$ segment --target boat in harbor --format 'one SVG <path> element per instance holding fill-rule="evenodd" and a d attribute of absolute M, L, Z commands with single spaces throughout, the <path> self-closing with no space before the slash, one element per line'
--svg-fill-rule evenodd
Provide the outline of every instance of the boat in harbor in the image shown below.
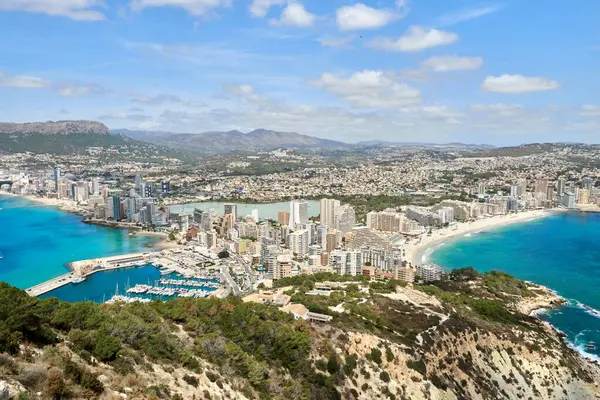
<path fill-rule="evenodd" d="M 589 350 L 595 350 L 595 348 L 596 348 L 594 344 L 588 343 L 589 344 L 585 344 L 584 347 Z"/>
<path fill-rule="evenodd" d="M 84 277 L 77 277 L 72 280 L 73 285 L 74 284 L 76 284 L 84 282 L 87 279 Z"/>
<path fill-rule="evenodd" d="M 160 269 L 160 274 L 163 275 L 167 275 L 172 273 L 175 271 L 172 269 Z"/>
<path fill-rule="evenodd" d="M 3 257 L 2 253 L 0 251 L 0 259 L 4 258 Z"/>

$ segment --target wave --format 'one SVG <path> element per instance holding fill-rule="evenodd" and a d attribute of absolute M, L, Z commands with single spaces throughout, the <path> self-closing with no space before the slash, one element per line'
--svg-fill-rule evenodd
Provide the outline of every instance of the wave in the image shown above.
<path fill-rule="evenodd" d="M 472 235 L 472 233 L 468 233 L 463 236 L 465 237 L 471 237 Z"/>
<path fill-rule="evenodd" d="M 584 312 L 597 318 L 600 318 L 600 311 L 573 299 L 569 300 L 569 305 L 571 305 L 583 310 Z"/>
<path fill-rule="evenodd" d="M 551 327 L 560 334 L 564 335 L 565 339 L 564 340 L 568 347 L 577 352 L 580 356 L 596 363 L 600 364 L 600 356 L 587 352 L 585 348 L 585 343 L 578 344 L 576 343 L 579 336 L 583 333 L 590 330 L 585 330 L 577 334 L 574 341 L 569 340 L 567 335 L 564 332 L 548 322 L 544 322 Z"/>

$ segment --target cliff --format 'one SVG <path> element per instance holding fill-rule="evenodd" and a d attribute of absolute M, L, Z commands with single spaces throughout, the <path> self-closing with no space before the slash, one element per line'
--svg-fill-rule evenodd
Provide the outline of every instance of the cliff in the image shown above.
<path fill-rule="evenodd" d="M 517 310 L 525 297 L 530 305 L 558 304 L 561 298 L 538 287 L 499 273 L 476 275 L 471 272 L 431 285 L 407 286 L 398 281 L 372 282 L 363 278 L 321 274 L 277 280 L 277 289 L 291 295 L 293 302 L 305 304 L 310 310 L 334 316 L 330 324 L 309 323 L 270 305 L 242 301 L 238 298 L 218 299 L 175 299 L 163 303 L 98 305 L 91 303 L 65 303 L 50 299 L 41 301 L 0 283 L 0 328 L 0 389 L 8 393 L 41 393 L 43 398 L 216 399 L 594 399 L 600 396 L 600 368 L 572 351 L 552 328 Z M 305 294 L 319 282 L 330 281 L 330 296 L 314 296 Z"/>

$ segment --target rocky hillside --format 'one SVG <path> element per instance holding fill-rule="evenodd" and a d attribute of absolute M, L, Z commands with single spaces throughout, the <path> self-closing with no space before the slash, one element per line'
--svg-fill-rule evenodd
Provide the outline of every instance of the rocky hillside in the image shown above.
<path fill-rule="evenodd" d="M 0 134 L 12 134 L 25 135 L 30 134 L 53 135 L 86 134 L 109 135 L 110 131 L 105 125 L 98 121 L 76 120 L 67 120 L 63 121 L 34 122 L 30 123 L 14 123 L 0 122 Z"/>
<path fill-rule="evenodd" d="M 379 282 L 322 274 L 279 280 L 275 290 L 284 291 L 297 303 L 304 303 L 310 310 L 334 316 L 330 324 L 309 323 L 269 305 L 232 299 L 181 299 L 145 304 L 98 305 L 91 303 L 68 303 L 30 298 L 23 291 L 0 284 L 0 364 L 0 390 L 15 398 L 30 398 L 39 392 L 40 398 L 163 399 L 548 399 L 596 399 L 600 394 L 600 367 L 581 358 L 564 343 L 555 331 L 534 318 L 520 312 L 562 301 L 551 292 L 496 272 L 482 276 L 469 269 L 457 271 L 439 284 L 408 287 L 397 281 Z M 305 293 L 323 280 L 334 289 L 330 296 L 312 296 Z"/>
<path fill-rule="evenodd" d="M 0 122 L 0 153 L 22 153 L 27 152 L 41 154 L 45 153 L 63 155 L 87 155 L 108 162 L 124 160 L 143 161 L 152 161 L 161 163 L 184 162 L 193 162 L 197 161 L 197 155 L 190 151 L 174 149 L 154 144 L 138 141 L 122 135 L 111 134 L 108 128 L 102 123 L 95 121 L 50 121 L 48 122 L 18 123 L 6 123 Z"/>
<path fill-rule="evenodd" d="M 315 149 L 322 149 L 349 146 L 345 143 L 289 132 L 281 132 L 270 130 L 259 129 L 246 133 L 235 130 L 224 132 L 216 131 L 192 134 L 122 130 L 114 130 L 113 133 L 119 133 L 134 139 L 181 149 L 193 150 L 208 153 L 225 153 L 235 151 L 273 150 L 279 148 L 302 149 L 308 148 Z"/>

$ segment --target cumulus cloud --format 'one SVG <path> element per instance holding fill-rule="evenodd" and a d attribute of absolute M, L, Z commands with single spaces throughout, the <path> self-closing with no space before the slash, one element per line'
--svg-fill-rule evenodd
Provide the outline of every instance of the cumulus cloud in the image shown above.
<path fill-rule="evenodd" d="M 337 9 L 336 14 L 336 19 L 337 25 L 340 30 L 350 30 L 373 29 L 377 29 L 389 24 L 402 17 L 401 14 L 393 10 L 372 8 L 362 3 L 357 3 L 350 6 L 344 6 Z"/>
<path fill-rule="evenodd" d="M 364 108 L 396 108 L 417 103 L 421 101 L 421 94 L 419 90 L 397 81 L 397 77 L 392 73 L 388 73 L 381 71 L 365 70 L 360 72 L 357 72 L 346 78 L 337 76 L 330 73 L 325 73 L 317 80 L 309 82 L 312 86 L 323 88 L 327 92 L 335 94 L 346 101 L 357 107 Z"/>
<path fill-rule="evenodd" d="M 140 11 L 146 8 L 155 7 L 165 7 L 163 6 L 179 7 L 185 9 L 192 15 L 197 16 L 201 16 L 217 8 L 231 6 L 231 0 L 131 0 L 131 6 L 133 10 Z"/>
<path fill-rule="evenodd" d="M 253 0 L 249 8 L 250 14 L 255 17 L 264 17 L 268 12 L 271 7 L 285 4 L 285 0 Z"/>
<path fill-rule="evenodd" d="M 299 3 L 291 3 L 283 10 L 279 19 L 274 19 L 270 21 L 271 24 L 276 25 L 282 25 L 302 27 L 307 27 L 312 26 L 316 18 L 315 15 L 307 11 L 303 5 Z"/>
<path fill-rule="evenodd" d="M 513 75 L 505 74 L 497 77 L 493 76 L 487 76 L 484 81 L 481 87 L 484 91 L 511 94 L 517 94 L 541 91 L 545 91 L 557 89 L 560 85 L 557 81 L 540 77 L 527 77 L 520 75 Z"/>
<path fill-rule="evenodd" d="M 6 75 L 0 72 L 0 86 L 22 88 L 43 88 L 48 87 L 52 85 L 52 83 L 41 78 L 32 76 L 20 75 Z"/>
<path fill-rule="evenodd" d="M 458 41 L 459 37 L 456 33 L 441 30 L 424 28 L 417 26 L 411 26 L 404 35 L 397 39 L 385 37 L 373 39 L 367 46 L 391 52 L 416 52 L 435 47 L 452 44 Z"/>
<path fill-rule="evenodd" d="M 462 70 L 471 70 L 480 68 L 483 63 L 483 59 L 479 57 L 461 57 L 454 55 L 449 56 L 435 56 L 427 59 L 423 62 L 423 66 L 437 72 L 444 72 Z"/>
<path fill-rule="evenodd" d="M 70 18 L 74 20 L 85 21 L 95 21 L 107 19 L 105 15 L 94 8 L 103 5 L 103 1 L 99 0 L 0 0 L 0 11 L 19 11 L 44 14 L 52 16 L 60 16 Z"/>

